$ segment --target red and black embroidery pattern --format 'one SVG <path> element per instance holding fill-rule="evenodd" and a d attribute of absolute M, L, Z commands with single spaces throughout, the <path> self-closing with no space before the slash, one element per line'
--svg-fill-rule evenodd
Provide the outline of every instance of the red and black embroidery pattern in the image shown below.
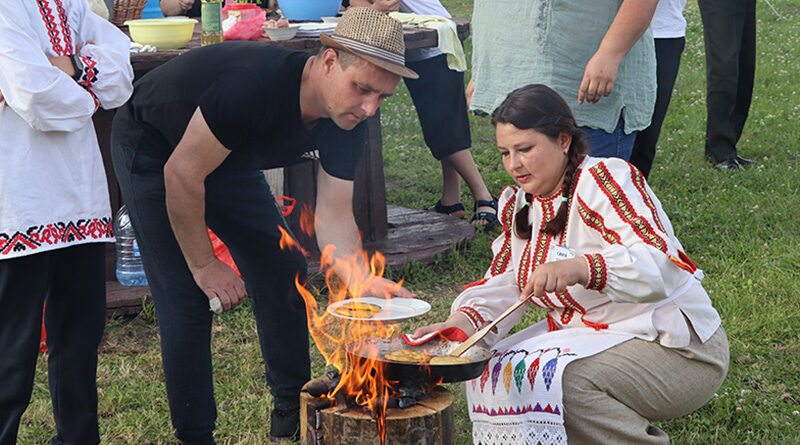
<path fill-rule="evenodd" d="M 610 244 L 619 244 L 621 239 L 619 235 L 605 226 L 603 217 L 599 214 L 590 209 L 584 201 L 578 197 L 578 211 L 584 223 L 589 227 L 594 229 L 600 233 L 604 240 Z"/>
<path fill-rule="evenodd" d="M 657 210 L 652 198 L 646 190 L 644 177 L 640 171 L 634 166 L 629 164 L 631 171 L 631 176 L 633 183 L 642 196 L 644 203 L 651 210 L 653 219 L 658 229 L 665 233 L 667 233 L 659 218 Z"/>
<path fill-rule="evenodd" d="M 68 23 L 68 17 L 61 0 L 54 0 L 56 4 L 56 7 L 61 24 L 61 26 L 64 38 L 64 47 L 63 47 L 65 54 L 62 55 L 69 55 L 73 53 L 72 48 L 71 30 Z"/>
<path fill-rule="evenodd" d="M 45 24 L 51 45 L 56 54 L 61 56 L 70 55 L 62 48 L 60 33 L 57 27 L 53 13 L 53 12 L 46 0 L 37 0 L 38 7 Z"/>
<path fill-rule="evenodd" d="M 482 279 L 475 281 L 464 286 L 463 285 L 462 292 L 466 290 L 473 287 L 479 286 L 487 282 L 489 278 L 482 278 Z"/>
<path fill-rule="evenodd" d="M 91 57 L 85 56 L 87 57 L 80 57 L 84 65 L 84 69 L 79 81 L 77 83 L 87 89 L 90 89 L 93 85 L 97 78 L 98 72 L 96 65 L 97 63 Z"/>
<path fill-rule="evenodd" d="M 512 251 L 511 246 L 512 236 L 511 231 L 515 205 L 515 200 L 513 197 L 508 200 L 501 213 L 503 232 L 505 236 L 503 245 L 498 253 L 493 260 L 490 269 L 490 273 L 494 276 L 501 274 L 506 270 L 511 257 Z"/>
<path fill-rule="evenodd" d="M 477 310 L 467 306 L 464 306 L 457 309 L 457 311 L 462 313 L 467 316 L 476 331 L 482 327 L 485 323 L 484 318 L 479 314 Z"/>
<path fill-rule="evenodd" d="M 661 237 L 657 235 L 650 225 L 647 220 L 638 215 L 620 187 L 614 180 L 604 163 L 600 162 L 590 168 L 590 172 L 594 178 L 599 187 L 609 199 L 616 212 L 624 222 L 630 225 L 635 234 L 641 238 L 644 242 L 663 252 L 667 252 L 667 244 Z"/>
<path fill-rule="evenodd" d="M 584 255 L 588 262 L 591 274 L 588 285 L 585 287 L 588 289 L 600 291 L 604 288 L 607 280 L 607 268 L 604 259 L 601 254 L 588 254 Z"/>
<path fill-rule="evenodd" d="M 34 251 L 45 246 L 53 246 L 92 239 L 97 240 L 104 240 L 113 237 L 113 226 L 110 218 L 94 218 L 92 219 L 82 219 L 75 221 L 50 223 L 50 224 L 31 227 L 24 232 L 17 232 L 13 234 L 0 233 L 0 259 L 5 255 L 19 254 L 19 252 Z"/>

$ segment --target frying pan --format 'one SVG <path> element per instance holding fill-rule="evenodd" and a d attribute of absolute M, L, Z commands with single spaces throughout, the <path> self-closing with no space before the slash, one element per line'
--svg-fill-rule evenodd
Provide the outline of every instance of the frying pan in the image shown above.
<path fill-rule="evenodd" d="M 431 356 L 438 356 L 449 355 L 451 351 L 462 343 L 440 339 L 434 339 L 420 345 L 409 345 L 398 337 L 382 338 L 373 337 L 367 339 L 349 343 L 346 348 L 350 357 L 355 360 L 373 360 L 385 365 L 384 371 L 386 378 L 403 382 L 419 379 L 433 383 L 439 382 L 448 383 L 470 380 L 480 376 L 492 355 L 487 349 L 475 345 L 465 352 L 462 356 L 469 358 L 472 362 L 460 364 L 423 364 L 399 362 L 384 359 L 385 354 L 400 349 L 407 349 L 421 351 Z"/>

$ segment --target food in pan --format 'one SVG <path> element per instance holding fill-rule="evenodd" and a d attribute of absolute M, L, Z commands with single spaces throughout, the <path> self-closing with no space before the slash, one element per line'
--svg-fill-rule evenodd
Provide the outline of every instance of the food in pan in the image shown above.
<path fill-rule="evenodd" d="M 384 359 L 392 361 L 395 361 L 407 363 L 425 363 L 430 360 L 430 356 L 424 352 L 407 349 L 399 349 L 385 354 Z"/>
<path fill-rule="evenodd" d="M 473 361 L 467 357 L 459 356 L 435 356 L 430 359 L 430 365 L 450 365 L 471 363 Z"/>

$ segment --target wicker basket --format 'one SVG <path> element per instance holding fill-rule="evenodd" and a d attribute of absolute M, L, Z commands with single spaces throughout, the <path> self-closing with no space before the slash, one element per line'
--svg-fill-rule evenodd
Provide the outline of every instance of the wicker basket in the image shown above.
<path fill-rule="evenodd" d="M 113 4 L 112 23 L 118 26 L 122 26 L 126 20 L 140 19 L 147 0 L 114 0 Z"/>

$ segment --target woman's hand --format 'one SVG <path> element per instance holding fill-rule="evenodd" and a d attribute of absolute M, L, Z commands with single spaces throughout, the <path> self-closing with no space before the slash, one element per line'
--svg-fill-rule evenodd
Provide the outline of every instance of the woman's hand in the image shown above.
<path fill-rule="evenodd" d="M 537 266 L 531 275 L 525 287 L 520 295 L 520 299 L 526 299 L 532 296 L 542 298 L 545 292 L 562 292 L 565 288 L 574 284 L 587 284 L 589 277 L 588 263 L 583 255 L 570 259 L 546 263 Z"/>
<path fill-rule="evenodd" d="M 427 334 L 451 327 L 458 327 L 468 336 L 472 335 L 475 331 L 474 327 L 467 317 L 462 313 L 458 312 L 454 312 L 444 322 L 436 323 L 418 328 L 413 332 L 412 337 L 417 339 Z"/>

